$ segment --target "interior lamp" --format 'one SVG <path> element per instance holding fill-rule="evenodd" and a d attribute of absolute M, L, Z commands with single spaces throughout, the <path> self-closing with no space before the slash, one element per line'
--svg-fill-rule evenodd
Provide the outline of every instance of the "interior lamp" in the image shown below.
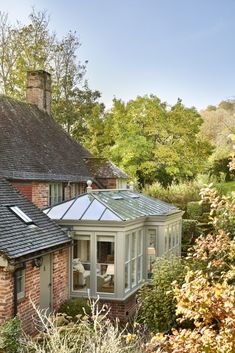
<path fill-rule="evenodd" d="M 156 254 L 156 251 L 154 247 L 152 246 L 151 246 L 147 248 L 147 254 L 151 256 L 152 254 L 152 256 Z"/>
<path fill-rule="evenodd" d="M 115 273 L 115 271 L 114 264 L 108 264 L 106 272 L 107 275 L 109 275 L 113 276 Z"/>
<path fill-rule="evenodd" d="M 153 246 L 149 246 L 147 249 L 147 253 L 149 256 L 149 269 L 151 275 L 152 272 L 152 257 L 156 255 L 156 250 Z"/>

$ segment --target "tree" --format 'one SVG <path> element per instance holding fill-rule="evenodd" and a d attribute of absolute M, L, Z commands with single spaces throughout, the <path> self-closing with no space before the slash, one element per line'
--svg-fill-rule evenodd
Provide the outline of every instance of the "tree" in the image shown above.
<path fill-rule="evenodd" d="M 43 69 L 50 69 L 50 60 L 52 52 L 51 50 L 54 39 L 54 35 L 50 34 L 48 27 L 49 23 L 49 17 L 46 11 L 40 11 L 36 12 L 34 9 L 29 16 L 30 21 L 29 25 L 22 26 L 18 22 L 16 26 L 10 25 L 7 20 L 7 15 L 2 13 L 0 24 L 2 50 L 0 78 L 2 82 L 2 89 L 5 94 L 24 100 L 25 98 L 25 91 L 26 73 L 28 70 Z"/>
<path fill-rule="evenodd" d="M 105 123 L 107 128 L 108 136 L 106 141 L 107 145 L 104 149 L 104 154 L 110 157 L 114 162 L 127 171 L 133 178 L 137 179 L 142 186 L 146 183 L 151 183 L 157 179 L 164 185 L 171 183 L 173 180 L 177 180 L 192 178 L 203 169 L 206 160 L 210 152 L 210 146 L 206 141 L 200 140 L 197 137 L 202 120 L 194 108 L 185 108 L 180 100 L 170 109 L 166 103 L 161 102 L 155 95 L 137 97 L 137 98 L 126 103 L 116 99 L 113 102 L 113 106 L 111 111 L 106 118 Z"/>
<path fill-rule="evenodd" d="M 55 118 L 65 129 L 65 130 L 76 138 L 83 137 L 90 137 L 90 128 L 88 128 L 90 116 L 96 117 L 104 111 L 104 105 L 99 103 L 100 92 L 90 90 L 85 79 L 87 61 L 81 63 L 78 59 L 78 50 L 81 44 L 76 32 L 70 32 L 63 38 L 59 40 L 54 32 L 52 34 L 49 28 L 50 18 L 46 11 L 37 11 L 33 9 L 29 16 L 30 21 L 28 25 L 22 25 L 18 23 L 14 26 L 10 25 L 6 14 L 0 14 L 0 82 L 3 93 L 20 99 L 25 101 L 25 92 L 26 72 L 29 70 L 48 70 L 52 75 L 52 112 Z"/>

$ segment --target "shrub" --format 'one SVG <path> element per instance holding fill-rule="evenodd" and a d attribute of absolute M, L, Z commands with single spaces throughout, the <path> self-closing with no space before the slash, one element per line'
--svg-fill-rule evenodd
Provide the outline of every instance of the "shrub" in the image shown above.
<path fill-rule="evenodd" d="M 114 323 L 107 318 L 108 312 L 103 307 L 98 310 L 98 302 L 94 302 L 91 307 L 91 316 L 86 315 L 78 319 L 76 323 L 71 321 L 72 320 L 62 314 L 54 316 L 52 315 L 48 317 L 36 309 L 38 318 L 41 324 L 41 333 L 34 339 L 28 339 L 25 349 L 25 353 L 109 353 L 143 353 L 143 349 L 137 334 L 133 333 L 128 333 L 125 328 L 121 330 L 117 322 Z"/>
<path fill-rule="evenodd" d="M 7 353 L 15 353 L 20 352 L 21 346 L 22 333 L 20 320 L 16 317 L 15 318 L 8 320 L 2 325 L 0 327 L 0 349 L 2 349 Z"/>
<path fill-rule="evenodd" d="M 181 252 L 182 256 L 186 256 L 187 254 L 188 249 L 191 247 L 193 243 L 195 238 L 199 235 L 199 231 L 197 226 L 198 224 L 199 223 L 195 220 L 191 219 L 183 219 L 182 224 L 182 235 L 181 248 Z"/>
<path fill-rule="evenodd" d="M 194 201 L 187 203 L 187 218 L 195 220 L 200 219 L 198 218 L 202 216 L 203 210 L 202 205 L 198 202 Z"/>
<path fill-rule="evenodd" d="M 152 184 L 145 187 L 144 192 L 148 195 L 173 204 L 184 210 L 186 210 L 188 202 L 201 200 L 199 195 L 200 189 L 202 186 L 201 182 L 193 181 L 191 182 L 186 182 L 177 184 L 173 182 L 169 187 L 165 188 L 161 186 L 161 184 L 157 182 Z"/>
<path fill-rule="evenodd" d="M 86 314 L 90 314 L 91 312 L 91 308 L 88 301 L 85 299 L 80 298 L 76 299 L 70 299 L 61 304 L 60 308 L 59 308 L 58 312 L 61 313 L 65 314 L 71 317 L 75 320 L 77 315 L 81 315 L 84 316 L 86 312 Z"/>
<path fill-rule="evenodd" d="M 138 321 L 144 323 L 151 332 L 162 331 L 160 332 L 168 331 L 176 322 L 176 303 L 172 288 L 172 282 L 176 281 L 181 284 L 184 276 L 184 268 L 182 263 L 179 259 L 172 257 L 171 259 L 163 258 L 158 258 L 154 265 L 152 281 L 152 285 L 144 285 L 140 291 L 139 296 L 139 300 L 140 306 L 138 314 Z"/>

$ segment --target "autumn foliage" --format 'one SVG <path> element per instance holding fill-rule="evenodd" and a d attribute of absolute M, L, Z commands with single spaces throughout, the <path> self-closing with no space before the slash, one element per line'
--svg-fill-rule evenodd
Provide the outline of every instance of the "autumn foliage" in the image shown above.
<path fill-rule="evenodd" d="M 178 322 L 182 327 L 186 321 L 189 328 L 172 329 L 170 335 L 165 335 L 161 333 L 156 334 L 146 346 L 147 352 L 184 353 L 235 353 L 235 243 L 233 236 L 235 221 L 235 198 L 233 194 L 227 197 L 219 197 L 213 189 L 210 187 L 202 191 L 202 199 L 211 204 L 211 221 L 215 230 L 214 234 L 210 234 L 206 237 L 202 236 L 198 238 L 194 247 L 188 255 L 186 273 L 183 285 L 173 284 L 176 301 Z"/>

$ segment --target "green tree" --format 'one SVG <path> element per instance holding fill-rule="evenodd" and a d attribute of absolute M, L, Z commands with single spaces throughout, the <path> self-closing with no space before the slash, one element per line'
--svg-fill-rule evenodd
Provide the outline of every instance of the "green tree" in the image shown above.
<path fill-rule="evenodd" d="M 7 14 L 0 13 L 0 80 L 1 88 L 3 93 L 20 99 L 25 101 L 25 92 L 26 72 L 29 70 L 48 70 L 52 75 L 52 84 L 53 88 L 52 103 L 52 112 L 55 118 L 65 129 L 65 130 L 76 138 L 82 137 L 86 142 L 92 134 L 90 126 L 91 115 L 96 121 L 104 109 L 104 105 L 98 102 L 100 96 L 100 92 L 90 90 L 85 79 L 87 61 L 81 63 L 78 59 L 78 50 L 81 44 L 76 32 L 69 32 L 65 37 L 60 40 L 49 29 L 50 19 L 46 11 L 37 11 L 33 9 L 29 16 L 29 24 L 25 25 L 20 24 L 14 25 L 9 24 Z"/>
<path fill-rule="evenodd" d="M 113 102 L 113 106 L 111 111 L 106 117 L 105 122 L 107 134 L 106 145 L 104 149 L 104 154 L 110 158 L 134 178 L 138 180 L 141 185 L 152 182 L 157 179 L 163 184 L 168 184 L 175 180 L 185 179 L 194 177 L 197 173 L 203 170 L 207 158 L 210 152 L 210 146 L 206 141 L 200 140 L 197 137 L 202 120 L 200 116 L 195 109 L 184 107 L 180 100 L 172 107 L 168 107 L 166 103 L 161 102 L 155 95 L 137 97 L 137 98 L 126 103 L 116 99 Z"/>

